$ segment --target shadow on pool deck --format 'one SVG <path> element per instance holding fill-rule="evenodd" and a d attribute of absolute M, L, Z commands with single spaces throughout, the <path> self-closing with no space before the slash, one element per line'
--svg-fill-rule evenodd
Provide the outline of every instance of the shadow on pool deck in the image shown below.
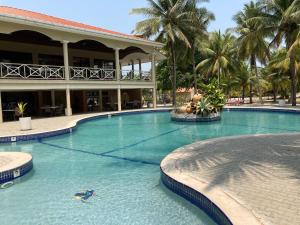
<path fill-rule="evenodd" d="M 251 209 L 257 217 L 274 224 L 300 224 L 300 162 L 300 134 L 275 135 L 260 135 L 224 138 L 217 139 L 200 142 L 181 148 L 173 153 L 176 156 L 169 155 L 171 159 L 169 163 L 176 163 L 174 170 L 178 169 L 180 174 L 186 174 L 196 180 L 203 180 L 207 181 L 206 191 L 221 187 L 222 189 L 227 191 L 239 201 L 245 203 L 247 207 Z"/>

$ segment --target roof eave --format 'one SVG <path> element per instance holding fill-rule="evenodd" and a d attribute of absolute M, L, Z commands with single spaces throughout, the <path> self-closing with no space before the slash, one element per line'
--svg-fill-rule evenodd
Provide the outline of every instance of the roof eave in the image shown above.
<path fill-rule="evenodd" d="M 98 37 L 108 39 L 112 39 L 118 41 L 129 42 L 131 43 L 152 46 L 156 48 L 162 48 L 164 45 L 161 43 L 143 39 L 126 37 L 126 36 L 114 34 L 111 34 L 99 31 L 94 31 L 87 29 L 71 27 L 72 26 L 65 26 L 60 24 L 54 23 L 48 23 L 44 21 L 32 20 L 22 17 L 1 14 L 0 17 L 0 21 L 7 22 L 18 23 L 18 24 L 34 26 L 42 28 L 50 29 L 59 31 L 75 33 L 76 34 L 86 35 Z"/>

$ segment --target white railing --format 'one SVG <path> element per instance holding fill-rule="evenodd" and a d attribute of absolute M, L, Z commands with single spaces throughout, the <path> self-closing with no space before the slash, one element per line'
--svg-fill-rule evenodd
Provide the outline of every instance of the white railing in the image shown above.
<path fill-rule="evenodd" d="M 116 80 L 116 76 L 115 69 L 109 69 L 97 68 L 79 67 L 70 67 L 70 79 L 75 80 Z"/>
<path fill-rule="evenodd" d="M 151 73 L 147 71 L 143 71 L 129 70 L 121 70 L 121 80 L 138 80 L 147 81 L 151 81 Z"/>
<path fill-rule="evenodd" d="M 65 70 L 64 66 L 42 65 L 28 64 L 6 63 L 0 63 L 0 79 L 29 79 L 52 80 L 65 80 Z M 99 68 L 77 67 L 70 67 L 70 80 L 85 80 L 116 81 L 116 70 L 108 68 Z M 126 70 L 120 70 L 120 80 L 146 81 L 151 81 L 151 73 L 146 71 Z"/>
<path fill-rule="evenodd" d="M 35 79 L 56 80 L 60 80 L 65 79 L 64 71 L 64 67 L 63 66 L 41 65 L 27 64 L 5 63 L 0 63 L 0 78 L 3 79 Z"/>

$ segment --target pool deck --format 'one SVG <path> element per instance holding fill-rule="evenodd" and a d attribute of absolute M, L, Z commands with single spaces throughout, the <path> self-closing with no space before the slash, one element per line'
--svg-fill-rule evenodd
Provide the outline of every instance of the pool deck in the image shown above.
<path fill-rule="evenodd" d="M 167 108 L 148 109 L 130 110 L 119 112 L 115 112 L 95 113 L 76 115 L 70 116 L 54 117 L 38 119 L 32 119 L 32 130 L 26 131 L 21 131 L 18 121 L 11 122 L 7 122 L 0 124 L 0 138 L 5 137 L 19 136 L 26 135 L 38 134 L 42 133 L 55 131 L 70 128 L 75 126 L 80 120 L 88 118 L 95 117 L 103 115 L 115 114 L 131 112 L 155 111 L 164 110 L 171 110 L 171 107 L 165 107 Z M 263 106 L 243 105 L 241 106 L 227 106 L 224 108 L 229 109 L 237 108 L 244 109 L 254 108 L 257 109 L 267 109 L 288 110 L 299 111 L 300 113 L 300 108 L 292 107 L 286 106 L 288 107 L 280 107 L 267 105 Z"/>
<path fill-rule="evenodd" d="M 15 169 L 27 163 L 31 160 L 32 160 L 32 156 L 30 154 L 21 152 L 0 152 L 0 173 Z"/>
<path fill-rule="evenodd" d="M 61 130 L 73 127 L 81 120 L 98 116 L 105 115 L 124 113 L 131 112 L 155 111 L 172 109 L 170 108 L 158 108 L 156 109 L 150 109 L 132 110 L 117 112 L 94 113 L 77 115 L 69 116 L 53 117 L 38 119 L 32 119 L 32 130 L 24 131 L 20 131 L 20 126 L 18 121 L 11 122 L 7 122 L 0 124 L 0 138 L 3 137 L 19 136 L 37 134 L 54 131 Z"/>
<path fill-rule="evenodd" d="M 161 168 L 163 172 L 175 180 L 188 186 L 199 192 L 207 197 L 217 205 L 228 217 L 234 225 L 253 225 L 257 224 L 272 225 L 283 225 L 300 224 L 300 133 L 296 134 L 264 135 L 256 135 L 213 139 L 196 143 L 180 148 L 167 156 L 161 163 Z"/>

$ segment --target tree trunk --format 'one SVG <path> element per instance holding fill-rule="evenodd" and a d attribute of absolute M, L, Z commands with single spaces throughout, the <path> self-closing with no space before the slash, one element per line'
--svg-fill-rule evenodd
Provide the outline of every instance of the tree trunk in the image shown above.
<path fill-rule="evenodd" d="M 258 70 L 257 71 L 256 57 L 253 53 L 250 58 L 251 72 L 251 74 L 255 73 L 256 83 L 256 89 L 257 93 L 259 96 L 259 100 L 262 105 L 263 103 L 263 101 L 260 87 L 259 83 Z"/>
<path fill-rule="evenodd" d="M 173 83 L 173 107 L 176 108 L 176 93 L 177 89 L 176 78 L 176 62 L 175 47 L 173 42 L 171 43 L 172 59 L 172 71 L 173 75 L 172 73 Z"/>
<path fill-rule="evenodd" d="M 259 100 L 261 104 L 263 104 L 263 100 L 260 86 L 259 81 L 258 71 L 257 68 L 256 57 L 257 56 L 253 55 L 251 57 L 251 63 L 255 72 L 256 84 L 256 89 L 259 96 Z"/>
<path fill-rule="evenodd" d="M 242 99 L 244 103 L 245 96 L 245 92 L 246 88 L 243 84 L 242 89 Z"/>
<path fill-rule="evenodd" d="M 289 69 L 290 73 L 291 85 L 291 98 L 292 106 L 296 106 L 297 104 L 297 96 L 296 98 L 297 92 L 297 81 L 295 65 L 295 54 L 294 50 L 291 50 L 290 57 L 290 64 Z"/>
<path fill-rule="evenodd" d="M 251 105 L 253 102 L 253 86 L 252 81 L 250 81 L 249 90 L 250 94 L 249 92 L 250 102 Z"/>
<path fill-rule="evenodd" d="M 290 52 L 289 58 L 290 60 L 289 68 L 291 85 L 291 100 L 292 106 L 296 106 L 297 104 L 297 84 L 296 70 L 295 61 L 295 53 L 293 48 Z M 286 37 L 286 45 L 287 51 L 289 51 L 293 42 L 291 39 L 290 35 Z"/>
<path fill-rule="evenodd" d="M 195 93 L 197 93 L 197 73 L 196 69 L 195 56 L 195 41 L 193 40 L 191 44 L 192 58 L 193 73 L 194 81 L 194 85 Z"/>
<path fill-rule="evenodd" d="M 276 84 L 273 84 L 273 101 L 276 102 L 277 102 L 278 88 Z"/>
<path fill-rule="evenodd" d="M 218 88 L 220 88 L 220 83 L 221 69 L 219 65 L 218 72 Z"/>

